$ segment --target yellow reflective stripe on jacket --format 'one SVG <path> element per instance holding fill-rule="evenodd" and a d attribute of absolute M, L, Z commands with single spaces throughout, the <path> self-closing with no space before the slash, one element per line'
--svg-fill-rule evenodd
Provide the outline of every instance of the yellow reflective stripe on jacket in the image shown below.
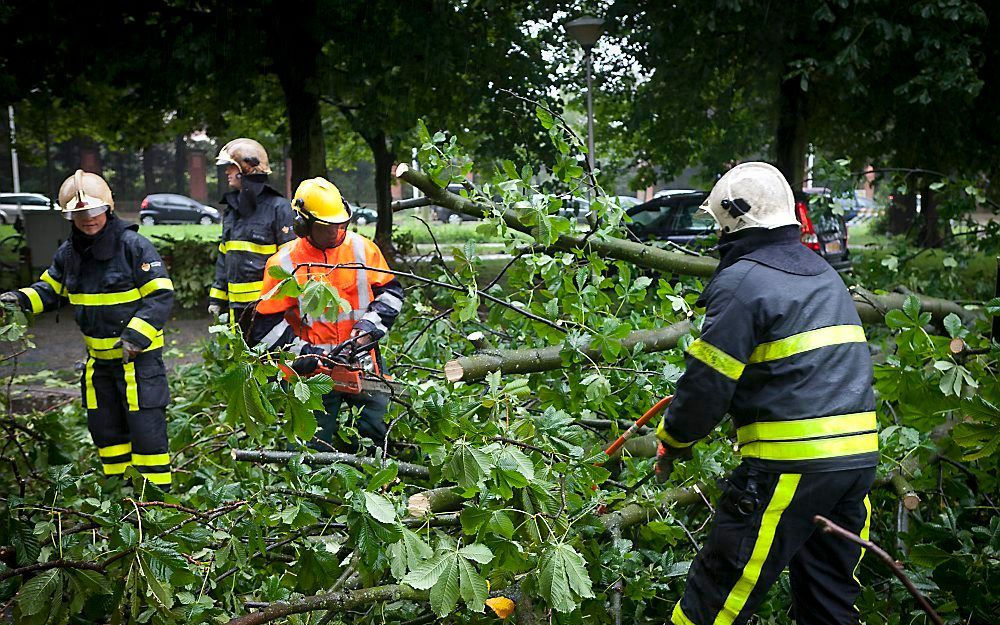
<path fill-rule="evenodd" d="M 130 289 L 130 290 L 119 292 L 94 294 L 72 293 L 69 294 L 69 300 L 73 305 L 92 306 L 96 306 L 115 305 L 137 301 L 142 298 L 138 289 Z"/>
<path fill-rule="evenodd" d="M 248 241 L 238 240 L 231 240 L 226 242 L 220 243 L 219 250 L 224 254 L 233 251 L 253 252 L 254 253 L 272 255 L 278 251 L 278 246 L 275 244 L 260 244 Z"/>
<path fill-rule="evenodd" d="M 823 439 L 784 441 L 756 441 L 740 447 L 739 452 L 745 458 L 754 458 L 764 460 L 789 461 L 811 460 L 878 452 L 878 435 L 874 433 L 863 434 Z"/>
<path fill-rule="evenodd" d="M 85 335 L 84 338 L 88 351 L 93 358 L 105 360 L 116 359 L 122 358 L 123 354 L 120 346 L 115 347 L 115 345 L 120 339 L 116 337 L 108 338 L 99 338 L 89 337 Z M 164 347 L 163 331 L 158 331 L 156 335 L 151 341 L 150 345 L 142 351 L 147 352 Z"/>
<path fill-rule="evenodd" d="M 712 625 L 732 625 L 747 602 L 758 581 L 765 562 L 771 550 L 778 525 L 784 512 L 791 502 L 801 478 L 800 474 L 781 474 L 772 496 L 762 516 L 760 528 L 749 560 L 736 583 L 728 595 L 721 610 Z"/>
<path fill-rule="evenodd" d="M 123 455 L 131 453 L 132 447 L 131 441 L 125 443 L 104 447 L 99 447 L 99 456 L 103 458 Z"/>
<path fill-rule="evenodd" d="M 656 430 L 656 434 L 659 439 L 668 445 L 675 448 L 685 448 L 693 445 L 696 441 L 686 442 L 687 443 L 678 441 L 665 430 L 665 421 L 662 419 Z"/>
<path fill-rule="evenodd" d="M 687 353 L 720 373 L 733 380 L 738 380 L 741 376 L 745 366 L 742 362 L 700 338 L 692 342 L 687 349 Z"/>
<path fill-rule="evenodd" d="M 168 278 L 155 278 L 139 286 L 138 290 L 141 296 L 144 297 L 156 291 L 163 290 L 174 290 L 172 281 Z"/>
<path fill-rule="evenodd" d="M 214 287 L 210 288 L 209 297 L 215 299 L 225 301 L 229 301 L 228 292 Z"/>
<path fill-rule="evenodd" d="M 152 341 L 159 335 L 162 335 L 161 331 L 156 328 L 145 320 L 138 317 L 133 317 L 128 323 L 127 327 L 136 331 Z"/>
<path fill-rule="evenodd" d="M 865 343 L 866 339 L 863 328 L 858 325 L 836 325 L 800 333 L 778 340 L 760 344 L 753 351 L 748 360 L 748 364 L 772 361 L 789 357 L 793 355 L 827 346 L 849 343 Z"/>
<path fill-rule="evenodd" d="M 170 463 L 169 453 L 151 454 L 139 454 L 133 454 L 132 461 L 133 465 L 138 466 L 154 466 L 169 465 Z"/>
<path fill-rule="evenodd" d="M 138 397 L 138 390 L 136 378 L 135 366 L 135 362 L 123 363 L 124 377 L 126 388 L 126 396 L 127 410 L 130 412 L 136 412 L 139 410 Z"/>
<path fill-rule="evenodd" d="M 49 274 L 48 270 L 45 270 L 39 279 L 49 284 L 55 291 L 58 295 L 63 289 L 62 283 L 56 280 Z"/>
<path fill-rule="evenodd" d="M 866 412 L 787 421 L 757 422 L 738 428 L 737 433 L 737 442 L 742 445 L 760 440 L 769 441 L 778 441 L 852 434 L 875 431 L 877 427 L 876 412 Z"/>
<path fill-rule="evenodd" d="M 256 301 L 260 296 L 263 285 L 263 281 L 255 281 L 257 282 L 231 283 L 228 284 L 229 294 L 229 301 L 241 303 Z"/>
<path fill-rule="evenodd" d="M 35 289 L 31 287 L 26 287 L 18 290 L 23 293 L 28 297 L 31 307 L 31 312 L 34 314 L 38 314 L 44 311 L 44 305 L 39 295 Z"/>
<path fill-rule="evenodd" d="M 106 293 L 69 293 L 69 299 L 72 304 L 86 306 L 98 306 L 113 305 L 134 302 L 158 290 L 173 290 L 172 281 L 168 278 L 156 278 L 140 286 L 126 291 Z"/>

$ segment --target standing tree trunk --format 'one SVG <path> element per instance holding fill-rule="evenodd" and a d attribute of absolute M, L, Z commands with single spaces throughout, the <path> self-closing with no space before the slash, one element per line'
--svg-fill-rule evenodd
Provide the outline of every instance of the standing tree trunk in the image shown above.
<path fill-rule="evenodd" d="M 938 204 L 936 194 L 929 186 L 923 185 L 921 189 L 921 210 L 920 217 L 921 229 L 917 237 L 917 243 L 922 247 L 939 247 L 950 229 L 947 223 L 942 223 L 938 209 Z"/>
<path fill-rule="evenodd" d="M 391 189 L 393 177 L 392 169 L 395 162 L 395 153 L 389 146 L 383 131 L 378 132 L 365 138 L 372 151 L 375 167 L 375 184 L 377 211 L 377 219 L 375 237 L 375 242 L 386 255 L 393 255 L 392 238 L 393 219 Z"/>
<path fill-rule="evenodd" d="M 301 64 L 283 68 L 278 74 L 284 94 L 290 129 L 291 187 L 296 188 L 299 183 L 306 179 L 319 176 L 326 177 L 325 147 L 319 96 L 310 86 L 316 79 L 316 63 L 314 58 L 310 61 L 302 60 Z"/>
<path fill-rule="evenodd" d="M 775 138 L 776 166 L 783 173 L 793 190 L 801 190 L 804 176 L 808 144 L 807 125 L 807 93 L 802 90 L 800 78 L 796 77 L 782 80 L 779 91 L 778 114 L 778 121 Z"/>
<path fill-rule="evenodd" d="M 154 158 L 154 145 L 147 145 L 142 150 L 142 163 L 143 179 L 145 195 L 149 195 L 155 192 L 156 181 L 155 181 Z"/>
<path fill-rule="evenodd" d="M 187 170 L 187 147 L 184 135 L 179 135 L 174 139 L 175 149 L 173 168 L 173 193 L 184 194 L 187 187 L 185 177 Z"/>
<path fill-rule="evenodd" d="M 895 235 L 904 234 L 908 232 L 916 217 L 916 195 L 912 193 L 902 194 L 897 193 L 893 195 L 888 208 L 888 233 Z"/>

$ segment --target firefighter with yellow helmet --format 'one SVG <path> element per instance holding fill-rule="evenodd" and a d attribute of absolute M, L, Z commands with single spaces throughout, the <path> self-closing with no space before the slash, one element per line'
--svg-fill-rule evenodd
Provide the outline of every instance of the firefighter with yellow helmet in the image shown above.
<path fill-rule="evenodd" d="M 18 304 L 24 311 L 36 314 L 57 309 L 68 302 L 74 306 L 75 319 L 83 334 L 88 356 L 81 382 L 89 429 L 106 476 L 122 475 L 131 464 L 150 482 L 168 490 L 171 479 L 165 410 L 170 398 L 162 355 L 163 331 L 173 305 L 174 291 L 163 262 L 151 242 L 137 233 L 138 227 L 115 216 L 114 202 L 110 188 L 101 176 L 79 170 L 64 181 L 59 191 L 59 204 L 64 215 L 72 224 L 71 236 L 57 249 L 50 267 L 30 286 L 0 295 L 0 301 Z"/>
<path fill-rule="evenodd" d="M 209 294 L 209 313 L 215 317 L 228 311 L 231 321 L 241 321 L 245 332 L 250 318 L 243 319 L 243 311 L 252 311 L 261 289 L 264 266 L 270 256 L 277 252 L 279 247 L 295 238 L 292 226 L 292 211 L 288 200 L 268 183 L 268 176 L 271 172 L 267 153 L 261 144 L 250 138 L 239 138 L 227 143 L 220 151 L 215 164 L 225 166 L 227 179 L 231 189 L 222 198 L 223 211 L 222 232 L 214 281 Z"/>
<path fill-rule="evenodd" d="M 314 371 L 322 357 L 347 341 L 360 347 L 371 346 L 387 334 L 401 310 L 404 298 L 403 288 L 393 274 L 386 272 L 389 268 L 381 251 L 372 241 L 348 229 L 352 211 L 335 185 L 322 177 L 302 181 L 297 190 L 292 203 L 296 212 L 294 229 L 299 238 L 268 260 L 267 267 L 277 266 L 292 274 L 301 285 L 309 278 L 330 284 L 349 303 L 350 310 L 330 310 L 320 318 L 312 318 L 301 312 L 297 298 L 272 296 L 279 282 L 265 270 L 261 298 L 257 305 L 251 343 L 265 343 L 269 349 L 284 348 L 299 356 L 291 366 L 298 374 L 307 375 Z M 323 397 L 325 414 L 319 414 L 319 438 L 330 443 L 337 428 L 339 411 L 343 402 L 361 409 L 357 428 L 360 434 L 380 445 L 385 441 L 386 427 L 383 419 L 388 403 L 388 396 L 378 393 L 347 395 L 332 392 Z M 381 372 L 384 366 L 370 349 L 362 358 L 375 372 Z"/>

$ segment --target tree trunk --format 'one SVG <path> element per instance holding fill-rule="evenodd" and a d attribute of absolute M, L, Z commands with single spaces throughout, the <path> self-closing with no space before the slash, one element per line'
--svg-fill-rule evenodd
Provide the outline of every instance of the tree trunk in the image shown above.
<path fill-rule="evenodd" d="M 279 77 L 284 93 L 290 129 L 290 145 L 289 154 L 292 162 L 291 187 L 296 188 L 301 181 L 310 178 L 327 176 L 323 130 L 319 94 L 307 86 L 315 80 L 315 61 L 279 73 Z"/>
<path fill-rule="evenodd" d="M 808 144 L 807 125 L 807 93 L 802 90 L 800 78 L 796 77 L 782 80 L 779 91 L 778 112 L 778 121 L 775 139 L 776 166 L 783 173 L 793 190 L 800 190 L 803 182 Z"/>
<path fill-rule="evenodd" d="M 155 192 L 156 181 L 155 181 L 154 158 L 154 145 L 147 145 L 142 150 L 142 163 L 143 179 L 145 194 L 149 195 Z"/>
<path fill-rule="evenodd" d="M 915 194 L 897 194 L 893 195 L 888 208 L 888 233 L 894 235 L 898 235 L 907 233 L 912 225 L 916 217 L 916 199 Z"/>
<path fill-rule="evenodd" d="M 925 185 L 921 190 L 921 208 L 920 217 L 921 229 L 917 238 L 917 244 L 924 248 L 933 247 L 940 247 L 949 229 L 948 223 L 942 223 L 939 213 L 936 192 Z"/>
<path fill-rule="evenodd" d="M 179 194 L 184 194 L 187 189 L 186 179 L 187 165 L 187 147 L 184 135 L 179 135 L 174 139 L 175 149 L 173 168 L 173 192 Z"/>
<path fill-rule="evenodd" d="M 374 241 L 385 254 L 391 254 L 392 248 L 392 238 L 393 218 L 391 190 L 393 175 L 392 169 L 395 161 L 395 153 L 390 149 L 384 133 L 380 131 L 373 136 L 365 139 L 372 151 L 375 167 L 375 184 L 377 211 L 377 221 Z"/>

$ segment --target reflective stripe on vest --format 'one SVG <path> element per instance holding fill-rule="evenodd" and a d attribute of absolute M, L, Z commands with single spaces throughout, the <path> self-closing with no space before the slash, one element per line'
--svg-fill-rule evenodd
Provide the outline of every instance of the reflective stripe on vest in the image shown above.
<path fill-rule="evenodd" d="M 263 281 L 254 281 L 256 282 L 232 283 L 228 283 L 228 291 L 229 301 L 239 303 L 243 303 L 252 302 L 258 300 L 263 286 Z"/>
<path fill-rule="evenodd" d="M 756 441 L 740 447 L 739 452 L 745 458 L 754 458 L 763 460 L 796 461 L 821 459 L 878 452 L 878 435 L 873 433 L 821 439 L 782 441 Z"/>
<path fill-rule="evenodd" d="M 874 432 L 877 428 L 876 412 L 872 411 L 857 413 L 795 420 L 752 423 L 737 429 L 737 441 L 740 446 L 758 441 L 785 441 L 838 436 Z"/>
<path fill-rule="evenodd" d="M 104 360 L 121 359 L 123 355 L 121 346 L 115 346 L 121 339 L 117 337 L 105 338 L 100 338 L 90 337 L 85 335 L 84 338 L 89 353 L 92 358 Z M 164 347 L 164 336 L 162 331 L 158 331 L 148 347 L 141 351 L 145 353 Z"/>
<path fill-rule="evenodd" d="M 739 380 L 743 372 L 745 365 L 737 359 L 706 341 L 699 338 L 692 342 L 687 349 L 687 353 L 701 362 L 725 376 L 733 380 Z"/>

